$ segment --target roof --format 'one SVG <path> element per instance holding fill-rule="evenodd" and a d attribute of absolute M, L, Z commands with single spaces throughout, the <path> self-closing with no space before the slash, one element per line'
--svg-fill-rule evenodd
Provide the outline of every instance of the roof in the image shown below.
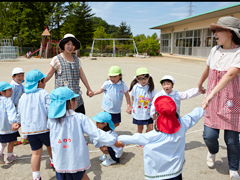
<path fill-rule="evenodd" d="M 51 35 L 47 28 L 43 31 L 43 32 L 41 36 L 51 36 Z"/>
<path fill-rule="evenodd" d="M 210 11 L 203 13 L 191 16 L 178 20 L 163 24 L 153 27 L 149 28 L 152 29 L 159 29 L 168 28 L 174 26 L 190 23 L 203 20 L 219 17 L 220 17 L 231 14 L 238 13 L 240 12 L 240 3 L 235 3 L 237 4 L 232 5 L 222 8 L 215 10 Z"/>

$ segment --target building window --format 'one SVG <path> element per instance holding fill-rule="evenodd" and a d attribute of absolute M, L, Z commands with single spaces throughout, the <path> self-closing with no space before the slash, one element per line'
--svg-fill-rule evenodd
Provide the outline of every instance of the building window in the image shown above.
<path fill-rule="evenodd" d="M 169 33 L 167 34 L 161 34 L 161 38 L 160 51 L 166 53 L 170 53 L 171 51 L 171 34 Z"/>
<path fill-rule="evenodd" d="M 212 34 L 210 30 L 208 29 L 210 28 L 205 28 L 207 29 L 203 29 L 203 35 L 204 39 L 203 43 L 203 47 L 211 47 Z"/>
<path fill-rule="evenodd" d="M 194 30 L 194 39 L 193 42 L 194 40 L 193 46 L 196 47 L 200 47 L 201 45 L 201 30 L 200 29 L 198 30 Z"/>

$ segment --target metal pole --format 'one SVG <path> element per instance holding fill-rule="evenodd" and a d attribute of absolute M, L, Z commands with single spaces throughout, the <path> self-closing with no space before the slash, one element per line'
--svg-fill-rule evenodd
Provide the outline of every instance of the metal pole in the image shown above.
<path fill-rule="evenodd" d="M 92 57 L 93 50 L 94 44 L 94 39 L 93 41 L 91 50 L 90 57 L 91 59 Z"/>
<path fill-rule="evenodd" d="M 113 57 L 115 57 L 115 40 L 113 38 Z"/>

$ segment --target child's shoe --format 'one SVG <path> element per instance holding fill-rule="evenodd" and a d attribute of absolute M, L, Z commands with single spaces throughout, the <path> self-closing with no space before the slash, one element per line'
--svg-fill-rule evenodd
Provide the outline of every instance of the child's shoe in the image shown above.
<path fill-rule="evenodd" d="M 212 168 L 214 166 L 215 162 L 215 160 L 216 154 L 212 154 L 209 152 L 208 151 L 207 158 L 207 163 L 208 167 Z"/>
<path fill-rule="evenodd" d="M 40 178 L 36 178 L 32 180 L 41 180 L 41 176 Z"/>
<path fill-rule="evenodd" d="M 108 158 L 108 157 L 101 163 L 105 166 L 111 166 L 109 165 L 114 164 L 117 162 L 115 161 L 111 158 Z"/>
<path fill-rule="evenodd" d="M 23 139 L 21 140 L 22 144 L 25 144 L 23 145 L 28 144 L 29 144 L 29 143 L 28 139 Z"/>
<path fill-rule="evenodd" d="M 99 157 L 100 162 L 101 161 L 104 161 L 107 157 L 106 153 L 105 155 L 104 153 L 103 155 Z"/>
<path fill-rule="evenodd" d="M 7 157 L 7 164 L 9 164 L 13 162 L 15 159 L 16 161 L 17 156 L 18 155 L 14 154 L 11 156 Z"/>
<path fill-rule="evenodd" d="M 22 144 L 22 142 L 20 141 L 14 141 L 14 146 Z"/>
<path fill-rule="evenodd" d="M 230 179 L 233 180 L 240 180 L 240 179 L 239 175 L 237 171 L 230 170 L 229 172 L 230 176 Z"/>
<path fill-rule="evenodd" d="M 0 164 L 5 164 L 4 158 L 4 154 L 0 155 Z"/>

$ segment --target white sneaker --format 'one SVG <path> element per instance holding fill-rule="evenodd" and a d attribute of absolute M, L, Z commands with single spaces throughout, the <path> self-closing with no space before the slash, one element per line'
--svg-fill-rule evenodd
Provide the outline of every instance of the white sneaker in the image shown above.
<path fill-rule="evenodd" d="M 240 179 L 239 175 L 237 171 L 230 170 L 229 172 L 230 176 L 230 179 L 233 180 L 240 180 Z"/>
<path fill-rule="evenodd" d="M 104 153 L 103 155 L 99 157 L 100 162 L 101 161 L 104 161 L 107 157 L 106 153 L 105 155 Z"/>
<path fill-rule="evenodd" d="M 104 161 L 101 163 L 105 166 L 110 166 L 111 164 L 115 164 L 117 162 L 115 161 L 111 158 L 109 158 L 107 157 L 105 161 Z"/>
<path fill-rule="evenodd" d="M 0 155 L 0 164 L 5 164 L 4 158 L 4 154 Z"/>
<path fill-rule="evenodd" d="M 14 155 L 7 157 L 7 164 L 9 164 L 13 162 L 13 161 L 17 159 L 17 155 L 16 154 L 12 154 Z"/>
<path fill-rule="evenodd" d="M 209 168 L 210 166 L 210 168 L 214 166 L 215 162 L 215 160 L 216 154 L 212 154 L 209 152 L 208 151 L 207 158 L 207 164 Z"/>

